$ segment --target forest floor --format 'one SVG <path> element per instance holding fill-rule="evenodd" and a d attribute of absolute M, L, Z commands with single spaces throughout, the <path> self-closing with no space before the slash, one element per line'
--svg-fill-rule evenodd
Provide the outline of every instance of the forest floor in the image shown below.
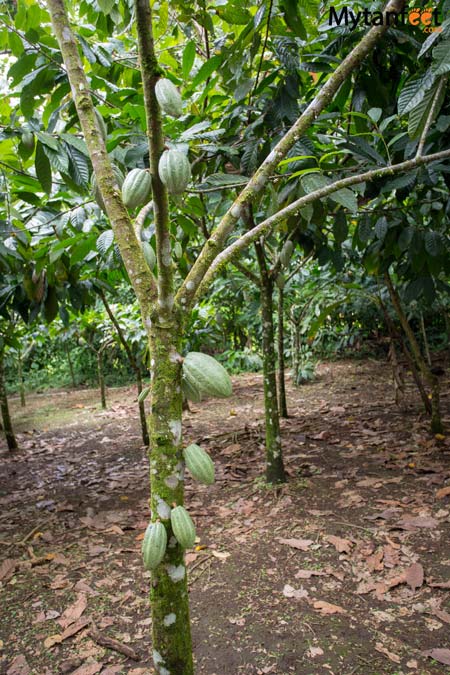
<path fill-rule="evenodd" d="M 282 435 L 289 481 L 281 488 L 269 488 L 264 482 L 264 450 L 261 375 L 235 376 L 233 399 L 204 401 L 185 414 L 185 438 L 209 449 L 216 463 L 217 482 L 211 487 L 200 487 L 187 478 L 187 505 L 197 524 L 198 546 L 187 554 L 194 644 L 198 675 L 442 675 L 450 671 L 450 437 L 431 435 L 412 386 L 402 407 L 395 406 L 389 368 L 380 361 L 322 363 L 317 381 L 299 388 L 288 387 L 289 419 L 282 421 Z M 142 569 L 140 543 L 148 520 L 148 461 L 140 440 L 135 395 L 130 387 L 108 390 L 108 410 L 100 411 L 95 390 L 56 391 L 30 395 L 25 410 L 14 397 L 11 402 L 21 450 L 10 454 L 0 445 L 0 671 L 1 675 L 152 675 L 148 598 L 149 574 Z M 443 376 L 443 411 L 450 429 L 449 380 Z"/>

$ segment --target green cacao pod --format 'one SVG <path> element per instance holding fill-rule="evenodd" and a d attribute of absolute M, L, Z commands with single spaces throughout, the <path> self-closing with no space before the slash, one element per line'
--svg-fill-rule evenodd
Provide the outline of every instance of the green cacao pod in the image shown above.
<path fill-rule="evenodd" d="M 99 128 L 100 131 L 104 141 L 106 141 L 107 137 L 107 127 L 105 122 L 100 112 L 96 109 L 94 109 L 95 116 L 97 120 Z"/>
<path fill-rule="evenodd" d="M 284 244 L 280 253 L 280 261 L 282 266 L 284 267 L 288 267 L 292 254 L 294 247 L 293 243 L 291 240 L 287 240 Z"/>
<path fill-rule="evenodd" d="M 232 385 L 230 377 L 222 365 L 212 357 L 206 354 L 195 352 L 189 352 L 184 359 L 182 369 L 184 378 L 188 381 L 195 384 L 194 385 L 201 395 L 212 396 L 224 398 L 231 396 L 232 392 Z"/>
<path fill-rule="evenodd" d="M 281 271 L 276 278 L 275 282 L 279 290 L 283 290 L 285 285 L 285 278 L 283 273 Z"/>
<path fill-rule="evenodd" d="M 180 93 L 174 84 L 168 78 L 160 78 L 155 86 L 155 93 L 159 106 L 163 112 L 173 117 L 177 118 L 182 115 L 182 101 Z"/>
<path fill-rule="evenodd" d="M 91 179 L 91 190 L 94 198 L 97 203 L 104 212 L 106 212 L 106 208 L 98 186 L 96 178 L 93 172 Z M 112 165 L 114 176 L 120 188 L 124 181 L 124 177 L 120 169 L 116 165 Z"/>
<path fill-rule="evenodd" d="M 182 547 L 186 549 L 188 548 L 192 548 L 195 542 L 196 533 L 194 524 L 186 509 L 182 506 L 177 506 L 171 510 L 171 523 L 173 532 L 177 540 Z"/>
<path fill-rule="evenodd" d="M 202 396 L 200 390 L 197 385 L 196 381 L 191 377 L 189 373 L 187 375 L 183 370 L 182 379 L 182 390 L 183 394 L 186 399 L 195 403 L 199 403 L 202 399 Z"/>
<path fill-rule="evenodd" d="M 34 150 L 35 142 L 34 134 L 33 133 L 29 131 L 25 131 L 24 133 L 23 131 L 21 138 L 21 142 L 23 146 L 27 151 L 31 152 Z"/>
<path fill-rule="evenodd" d="M 194 478 L 201 483 L 208 485 L 214 484 L 215 476 L 214 464 L 208 453 L 199 446 L 195 444 L 190 444 L 183 452 L 186 466 Z"/>
<path fill-rule="evenodd" d="M 164 557 L 167 545 L 167 534 L 165 526 L 160 521 L 149 524 L 145 533 L 142 545 L 142 551 L 144 566 L 146 570 L 153 570 L 160 564 Z"/>
<path fill-rule="evenodd" d="M 154 251 L 151 245 L 147 242 L 143 242 L 142 245 L 143 254 L 147 264 L 151 271 L 153 270 L 156 264 L 156 256 Z"/>
<path fill-rule="evenodd" d="M 191 168 L 187 157 L 183 152 L 171 149 L 163 152 L 159 161 L 158 168 L 159 177 L 168 190 L 170 194 L 181 194 L 186 189 L 191 177 Z"/>
<path fill-rule="evenodd" d="M 147 202 L 151 189 L 151 178 L 149 172 L 146 170 L 137 168 L 130 171 L 127 175 L 122 186 L 122 198 L 125 205 L 128 209 L 133 209 Z"/>

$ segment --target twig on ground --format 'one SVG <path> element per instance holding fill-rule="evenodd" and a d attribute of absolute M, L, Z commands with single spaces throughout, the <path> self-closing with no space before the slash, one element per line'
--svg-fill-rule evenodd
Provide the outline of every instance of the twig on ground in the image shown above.
<path fill-rule="evenodd" d="M 88 635 L 99 645 L 122 654 L 135 661 L 140 661 L 140 658 L 136 652 L 130 647 L 102 633 L 94 626 L 88 631 Z"/>

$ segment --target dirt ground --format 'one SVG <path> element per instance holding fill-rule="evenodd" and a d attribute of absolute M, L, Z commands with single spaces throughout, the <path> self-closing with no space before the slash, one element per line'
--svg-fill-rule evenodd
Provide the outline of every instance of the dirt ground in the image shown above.
<path fill-rule="evenodd" d="M 389 369 L 383 362 L 370 361 L 321 364 L 317 381 L 299 388 L 288 386 L 289 419 L 282 421 L 282 436 L 289 482 L 281 488 L 269 488 L 264 481 L 264 448 L 261 376 L 253 374 L 234 378 L 234 398 L 204 401 L 185 415 L 185 437 L 210 451 L 216 464 L 217 481 L 211 488 L 187 481 L 187 505 L 197 524 L 198 546 L 188 553 L 193 637 L 198 675 L 442 675 L 450 671 L 450 437 L 431 435 L 412 386 L 401 408 L 395 405 Z M 151 675 L 151 628 L 148 607 L 149 574 L 143 570 L 140 554 L 141 539 L 148 520 L 148 460 L 140 439 L 134 390 L 123 388 L 108 391 L 108 410 L 100 411 L 97 392 L 91 390 L 61 391 L 30 395 L 25 410 L 14 397 L 10 402 L 22 450 L 11 454 L 0 444 L 0 674 L 5 675 Z M 443 376 L 443 408 L 446 425 L 450 429 L 449 377 Z"/>

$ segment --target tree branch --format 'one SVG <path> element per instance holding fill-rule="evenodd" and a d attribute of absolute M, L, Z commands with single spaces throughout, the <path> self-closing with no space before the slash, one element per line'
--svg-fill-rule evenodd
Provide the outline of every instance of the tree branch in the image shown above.
<path fill-rule="evenodd" d="M 155 52 L 152 28 L 152 12 L 149 0 L 135 0 L 136 23 L 142 80 L 147 123 L 147 131 L 150 154 L 150 167 L 155 225 L 156 251 L 158 266 L 158 310 L 161 314 L 170 315 L 173 307 L 173 267 L 171 253 L 171 245 L 169 227 L 169 206 L 167 189 L 161 181 L 158 172 L 158 165 L 160 157 L 164 149 L 164 138 L 161 119 L 161 115 L 155 92 L 155 85 L 162 72 L 158 64 Z"/>
<path fill-rule="evenodd" d="M 233 203 L 205 245 L 200 255 L 184 281 L 176 297 L 175 301 L 185 307 L 191 306 L 197 291 L 211 264 L 221 251 L 227 239 L 241 216 L 246 204 L 254 201 L 264 189 L 271 173 L 291 148 L 314 122 L 322 111 L 331 101 L 341 85 L 372 49 L 376 43 L 388 29 L 388 25 L 374 27 L 364 36 L 360 42 L 340 64 L 320 91 L 291 128 L 282 138 L 270 153 Z M 400 12 L 404 5 L 404 0 L 391 0 L 384 9 L 388 12 Z"/>
<path fill-rule="evenodd" d="M 392 175 L 410 170 L 422 165 L 435 161 L 450 158 L 450 149 L 429 155 L 422 156 L 393 165 L 372 170 L 353 176 L 341 179 L 308 194 L 300 198 L 263 221 L 244 234 L 226 248 L 217 256 L 205 275 L 197 294 L 196 298 L 200 297 L 207 289 L 221 268 L 240 252 L 254 242 L 260 237 L 272 231 L 289 216 L 294 215 L 302 208 L 308 204 L 328 196 L 340 189 L 372 180 L 388 175 Z"/>
<path fill-rule="evenodd" d="M 97 181 L 118 245 L 144 316 L 149 317 L 151 302 L 155 299 L 156 287 L 153 278 L 150 274 L 127 211 L 122 201 L 120 189 L 113 177 L 112 167 L 100 128 L 94 112 L 94 108 L 89 91 L 89 84 L 78 53 L 78 47 L 71 29 L 63 0 L 47 0 L 53 26 L 61 51 L 72 93 L 73 98 Z"/>
<path fill-rule="evenodd" d="M 422 155 L 427 136 L 431 125 L 435 116 L 439 102 L 442 92 L 446 85 L 447 81 L 447 76 L 442 76 L 439 83 L 434 96 L 420 139 L 417 150 L 416 156 L 419 157 Z"/>

